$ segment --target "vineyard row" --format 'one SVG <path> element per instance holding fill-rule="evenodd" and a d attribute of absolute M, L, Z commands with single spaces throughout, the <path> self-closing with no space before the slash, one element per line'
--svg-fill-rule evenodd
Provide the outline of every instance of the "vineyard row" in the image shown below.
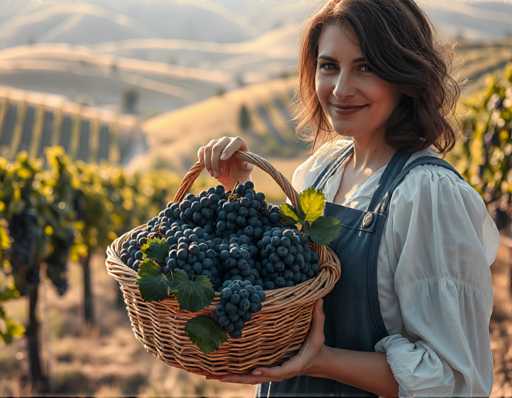
<path fill-rule="evenodd" d="M 43 157 L 45 149 L 52 146 L 62 146 L 71 158 L 91 163 L 109 162 L 115 164 L 125 164 L 135 155 L 135 151 L 144 151 L 147 146 L 143 132 L 135 124 L 129 125 L 113 120 L 109 120 L 88 112 L 82 112 L 80 108 L 72 109 L 65 107 L 56 107 L 34 102 L 23 98 L 12 98 L 8 96 L 0 96 L 0 155 L 12 160 L 20 151 L 27 151 L 31 157 Z"/>

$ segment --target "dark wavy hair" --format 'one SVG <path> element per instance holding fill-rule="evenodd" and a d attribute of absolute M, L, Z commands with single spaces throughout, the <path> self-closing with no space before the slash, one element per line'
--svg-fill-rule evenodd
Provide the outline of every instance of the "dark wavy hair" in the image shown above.
<path fill-rule="evenodd" d="M 451 150 L 455 144 L 457 134 L 449 118 L 457 103 L 460 93 L 460 85 L 450 74 L 454 46 L 444 46 L 434 41 L 432 24 L 413 0 L 330 0 L 306 22 L 299 58 L 299 84 L 297 96 L 295 117 L 298 122 L 299 135 L 308 142 L 314 141 L 312 151 L 316 146 L 318 141 L 336 135 L 322 109 L 315 90 L 315 76 L 317 64 L 318 44 L 323 27 L 329 24 L 338 24 L 350 27 L 358 39 L 360 48 L 370 67 L 377 76 L 393 85 L 402 94 L 401 99 L 391 114 L 386 125 L 386 142 L 395 149 L 421 150 L 433 145 L 443 154 Z"/>

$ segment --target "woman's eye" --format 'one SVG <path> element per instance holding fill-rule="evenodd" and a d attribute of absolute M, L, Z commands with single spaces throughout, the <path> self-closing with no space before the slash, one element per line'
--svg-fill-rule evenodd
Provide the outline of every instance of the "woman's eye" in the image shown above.
<path fill-rule="evenodd" d="M 363 72 L 367 73 L 371 73 L 372 71 L 372 70 L 368 64 L 360 64 L 359 66 L 362 71 Z"/>
<path fill-rule="evenodd" d="M 323 63 L 319 65 L 319 69 L 324 70 L 331 70 L 335 68 L 335 64 L 331 63 Z"/>

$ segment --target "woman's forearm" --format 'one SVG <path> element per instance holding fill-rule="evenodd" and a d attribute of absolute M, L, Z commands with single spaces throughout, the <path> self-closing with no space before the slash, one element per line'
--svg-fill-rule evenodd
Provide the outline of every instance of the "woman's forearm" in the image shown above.
<path fill-rule="evenodd" d="M 361 389 L 371 392 L 380 396 L 397 396 L 399 391 L 398 384 L 395 379 L 388 364 L 384 353 L 354 351 L 325 346 L 321 354 L 312 366 L 306 373 L 309 376 L 332 379 L 344 384 L 348 384 Z"/>

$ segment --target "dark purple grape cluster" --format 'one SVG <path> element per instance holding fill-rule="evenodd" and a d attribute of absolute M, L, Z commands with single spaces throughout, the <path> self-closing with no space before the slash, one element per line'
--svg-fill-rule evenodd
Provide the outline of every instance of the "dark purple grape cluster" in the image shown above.
<path fill-rule="evenodd" d="M 11 265 L 14 271 L 17 275 L 22 276 L 15 279 L 15 284 L 18 291 L 23 295 L 27 294 L 29 285 L 35 283 L 39 283 L 39 273 L 34 254 L 36 250 L 37 243 L 41 236 L 41 229 L 38 224 L 37 215 L 35 211 L 26 209 L 18 214 L 14 214 L 8 225 L 8 230 L 11 241 L 11 246 L 9 252 Z"/>
<path fill-rule="evenodd" d="M 311 249 L 302 234 L 293 226 L 282 225 L 279 207 L 267 204 L 263 193 L 255 192 L 253 183 L 249 181 L 239 185 L 232 191 L 226 192 L 221 185 L 202 192 L 197 196 L 189 193 L 180 203 L 171 203 L 156 216 L 149 220 L 146 227 L 137 231 L 122 245 L 121 260 L 137 272 L 144 257 L 141 247 L 151 239 L 156 238 L 163 239 L 168 247 L 167 257 L 160 264 L 162 272 L 169 273 L 178 269 L 184 270 L 191 279 L 199 275 L 208 276 L 217 291 L 221 288 L 223 281 L 243 280 L 262 287 L 266 290 L 292 286 L 314 277 L 319 272 L 319 260 L 317 254 Z"/>
<path fill-rule="evenodd" d="M 319 259 L 317 253 L 311 250 L 307 242 L 303 237 L 300 232 L 292 228 L 273 227 L 266 230 L 262 239 L 257 244 L 261 261 L 261 274 L 263 281 L 263 287 L 266 289 L 271 289 L 294 286 L 311 278 L 317 274 L 319 270 Z"/>
<path fill-rule="evenodd" d="M 216 233 L 224 236 L 232 234 L 243 234 L 256 241 L 261 238 L 266 227 L 280 224 L 280 214 L 278 206 L 271 206 L 267 205 L 264 194 L 260 192 L 255 192 L 253 183 L 249 181 L 236 187 L 232 195 L 225 199 L 219 202 L 220 208 L 218 212 L 218 220 L 215 227 Z"/>
<path fill-rule="evenodd" d="M 197 196 L 191 193 L 187 194 L 183 200 L 179 203 L 171 203 L 163 212 L 164 222 L 168 220 L 173 221 L 179 221 L 183 223 L 191 224 L 204 227 L 206 232 L 213 232 L 217 217 L 217 212 L 226 197 L 226 193 L 223 186 L 219 185 L 202 192 Z"/>
<path fill-rule="evenodd" d="M 253 284 L 246 280 L 226 280 L 220 295 L 221 300 L 214 313 L 214 318 L 218 323 L 231 337 L 236 338 L 241 337 L 244 324 L 251 319 L 253 314 L 261 310 L 263 302 L 265 298 L 265 293 L 261 286 Z"/>
<path fill-rule="evenodd" d="M 203 275 L 208 277 L 216 290 L 220 288 L 222 282 L 219 267 L 218 253 L 216 247 L 219 243 L 220 239 L 216 238 L 210 238 L 209 234 L 202 228 L 198 226 L 192 227 L 187 224 L 181 224 L 176 221 L 166 233 L 166 240 L 170 247 L 166 261 L 166 263 L 162 268 L 162 272 L 169 273 L 180 269 L 186 272 L 189 277 L 193 278 L 199 275 Z"/>
<path fill-rule="evenodd" d="M 228 239 L 224 239 L 217 248 L 222 266 L 224 280 L 247 280 L 254 284 L 261 285 L 261 278 L 259 272 L 260 265 L 257 259 L 258 249 L 250 237 L 242 234 L 239 235 L 233 234 Z"/>
<path fill-rule="evenodd" d="M 140 267 L 143 258 L 143 254 L 141 249 L 144 244 L 150 239 L 159 237 L 158 233 L 152 231 L 149 227 L 145 227 L 132 233 L 129 239 L 123 242 L 121 249 L 120 257 L 123 262 L 131 268 L 136 271 L 138 271 Z"/>
<path fill-rule="evenodd" d="M 137 231 L 122 245 L 121 260 L 135 270 L 139 270 L 143 256 L 141 248 L 149 239 L 156 238 L 164 239 L 169 248 L 167 258 L 160 265 L 163 273 L 168 273 L 178 269 L 183 270 L 192 278 L 198 275 L 207 275 L 217 291 L 225 280 L 246 280 L 265 289 L 272 289 L 293 286 L 315 276 L 319 270 L 318 254 L 311 250 L 302 234 L 293 226 L 281 226 L 279 207 L 267 204 L 263 193 L 255 192 L 253 183 L 249 181 L 239 185 L 232 191 L 226 192 L 221 185 L 202 192 L 197 196 L 189 193 L 181 203 L 171 203 L 155 217 L 150 220 L 145 228 Z"/>

